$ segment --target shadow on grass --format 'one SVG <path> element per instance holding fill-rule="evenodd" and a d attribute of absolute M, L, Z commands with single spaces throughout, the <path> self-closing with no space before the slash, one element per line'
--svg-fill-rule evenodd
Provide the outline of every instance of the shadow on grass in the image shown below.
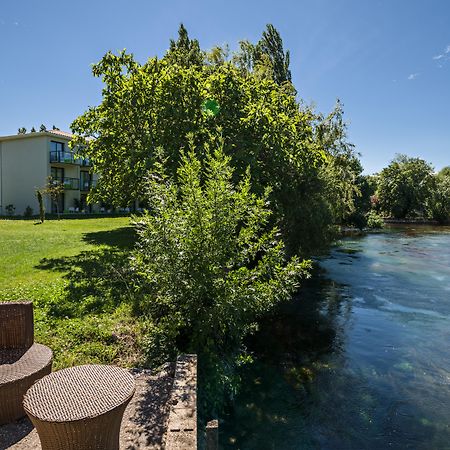
<path fill-rule="evenodd" d="M 135 243 L 137 238 L 135 228 L 131 226 L 127 226 L 111 230 L 86 233 L 83 237 L 83 241 L 92 245 L 103 246 L 107 246 L 114 248 L 126 249 L 131 250 Z"/>
<path fill-rule="evenodd" d="M 51 315 L 57 317 L 65 316 L 70 317 L 79 317 L 85 314 L 111 312 L 121 303 L 125 301 L 132 301 L 132 288 L 129 255 L 137 239 L 133 227 L 123 227 L 114 230 L 86 233 L 83 238 L 85 242 L 100 247 L 88 251 L 84 251 L 77 255 L 58 258 L 43 258 L 36 267 L 37 269 L 63 272 L 62 278 L 67 280 L 64 295 L 54 299 L 49 299 L 48 308 Z"/>

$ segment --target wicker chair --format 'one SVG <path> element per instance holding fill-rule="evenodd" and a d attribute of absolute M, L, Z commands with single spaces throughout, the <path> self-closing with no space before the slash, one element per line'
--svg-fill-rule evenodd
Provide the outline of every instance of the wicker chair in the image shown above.
<path fill-rule="evenodd" d="M 0 425 L 16 420 L 24 416 L 25 412 L 22 405 L 23 396 L 35 381 L 50 373 L 52 364 L 52 352 L 48 347 L 34 342 L 33 304 L 29 302 L 9 303 L 0 303 Z"/>

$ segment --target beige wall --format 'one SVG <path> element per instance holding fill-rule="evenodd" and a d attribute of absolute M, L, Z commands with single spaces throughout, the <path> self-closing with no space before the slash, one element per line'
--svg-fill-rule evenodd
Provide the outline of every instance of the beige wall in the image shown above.
<path fill-rule="evenodd" d="M 38 205 L 35 193 L 36 188 L 41 187 L 45 184 L 48 171 L 48 149 L 46 136 L 40 136 L 38 137 L 3 141 L 1 144 L 1 165 L 0 169 L 1 181 L 0 202 L 2 209 L 2 214 L 6 214 L 5 207 L 10 204 L 13 204 L 15 208 L 15 214 L 23 214 L 27 206 L 31 207 L 36 214 L 38 211 Z"/>
<path fill-rule="evenodd" d="M 80 180 L 80 166 L 75 164 L 50 163 L 50 141 L 63 142 L 65 145 L 65 151 L 70 151 L 68 144 L 69 140 L 59 136 L 39 135 L 35 136 L 28 135 L 8 137 L 0 140 L 0 214 L 6 214 L 5 207 L 10 204 L 14 205 L 16 215 L 22 215 L 28 205 L 32 208 L 34 214 L 38 214 L 39 208 L 35 194 L 36 188 L 44 187 L 47 181 L 47 177 L 51 175 L 51 167 L 57 167 L 64 168 L 64 176 Z M 64 194 L 64 209 L 68 210 L 75 206 L 74 199 L 80 199 L 80 190 L 65 189 Z M 44 198 L 46 212 L 51 212 L 51 204 L 50 199 Z M 99 209 L 96 204 L 93 209 Z"/>

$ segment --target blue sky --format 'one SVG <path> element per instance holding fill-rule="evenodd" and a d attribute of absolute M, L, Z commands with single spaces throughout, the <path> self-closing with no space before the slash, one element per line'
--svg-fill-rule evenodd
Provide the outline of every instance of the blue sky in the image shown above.
<path fill-rule="evenodd" d="M 362 155 L 362 162 L 368 174 L 385 167 L 397 152 L 422 157 L 439 169 L 450 163 L 450 0 L 355 0 L 223 1 L 79 0 L 70 2 L 63 0 L 3 0 L 0 10 L 0 135 L 13 134 L 22 126 L 56 125 L 68 131 L 71 120 L 101 100 L 101 82 L 91 76 L 90 65 L 99 60 L 106 51 L 127 48 L 141 62 L 154 55 L 163 55 L 171 37 L 175 37 L 180 22 L 184 23 L 192 37 L 198 38 L 203 49 L 227 42 L 232 50 L 240 39 L 258 40 L 267 23 L 273 23 L 281 32 L 286 48 L 291 51 L 291 68 L 294 82 L 302 98 L 324 113 L 332 108 L 337 97 L 343 101 L 351 140 Z"/>

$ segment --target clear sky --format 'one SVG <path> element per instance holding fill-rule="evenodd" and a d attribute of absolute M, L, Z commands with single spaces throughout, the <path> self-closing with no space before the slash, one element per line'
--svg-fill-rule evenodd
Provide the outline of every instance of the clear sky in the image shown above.
<path fill-rule="evenodd" d="M 0 0 L 0 135 L 15 134 L 20 126 L 37 127 L 42 123 L 68 130 L 72 120 L 89 106 L 98 104 L 101 97 L 101 82 L 91 76 L 90 65 L 99 60 L 106 51 L 127 48 L 142 63 L 150 56 L 164 55 L 171 37 L 176 37 L 179 22 L 184 22 L 191 36 L 199 39 L 202 48 L 207 49 L 216 44 L 228 43 L 232 50 L 241 39 L 257 41 L 267 23 L 273 23 L 281 33 L 286 49 L 290 50 L 293 81 L 302 98 L 324 113 L 332 108 L 337 97 L 343 101 L 351 140 L 362 155 L 362 161 L 367 173 L 379 171 L 399 152 L 431 161 L 437 170 L 450 163 L 450 1 L 446 0 L 257 0 L 160 1 L 144 0 Z"/>

